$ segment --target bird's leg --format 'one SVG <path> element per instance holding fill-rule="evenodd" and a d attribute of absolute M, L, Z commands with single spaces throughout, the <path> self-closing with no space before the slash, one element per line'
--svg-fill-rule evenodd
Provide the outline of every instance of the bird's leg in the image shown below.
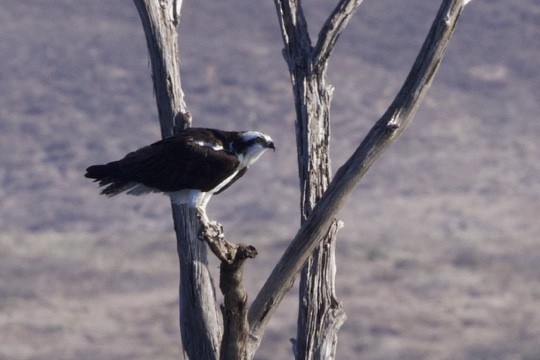
<path fill-rule="evenodd" d="M 206 213 L 206 207 L 196 207 L 197 211 L 197 216 L 201 224 L 201 226 L 199 231 L 198 236 L 200 240 L 205 240 L 209 238 L 214 239 L 218 239 L 220 240 L 224 238 L 223 231 L 223 226 L 219 223 L 215 221 L 211 221 L 208 217 Z"/>
<path fill-rule="evenodd" d="M 223 262 L 230 264 L 232 263 L 235 257 L 237 245 L 228 243 L 225 238 L 222 225 L 218 222 L 209 220 L 206 214 L 205 207 L 197 206 L 197 216 L 200 222 L 200 228 L 198 232 L 198 239 L 207 243 L 211 251 Z"/>
<path fill-rule="evenodd" d="M 206 213 L 206 207 L 200 205 L 195 207 L 198 219 L 200 223 L 200 228 L 198 232 L 198 238 L 207 243 L 210 249 L 223 264 L 232 265 L 236 263 L 235 268 L 241 269 L 244 259 L 249 258 L 253 258 L 258 254 L 254 247 L 241 244 L 228 243 L 225 238 L 222 225 L 218 222 L 209 220 Z"/>

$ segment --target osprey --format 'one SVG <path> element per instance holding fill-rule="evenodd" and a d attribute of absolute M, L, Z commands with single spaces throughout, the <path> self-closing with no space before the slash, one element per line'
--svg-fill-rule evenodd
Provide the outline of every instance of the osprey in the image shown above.
<path fill-rule="evenodd" d="M 173 136 L 127 154 L 123 159 L 102 165 L 94 165 L 87 168 L 85 177 L 93 179 L 101 186 L 105 186 L 101 193 L 110 197 L 124 192 L 128 194 L 137 195 L 154 192 L 167 193 L 174 204 L 187 204 L 202 211 L 204 216 L 206 205 L 212 195 L 220 193 L 245 174 L 249 166 L 255 162 L 267 149 L 275 149 L 273 141 L 268 135 L 255 131 L 232 132 L 205 128 L 188 128 Z"/>

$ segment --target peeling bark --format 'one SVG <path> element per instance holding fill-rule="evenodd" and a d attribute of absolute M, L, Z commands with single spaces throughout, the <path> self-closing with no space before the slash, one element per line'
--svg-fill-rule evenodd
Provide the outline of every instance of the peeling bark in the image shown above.
<path fill-rule="evenodd" d="M 215 304 L 215 293 L 209 271 L 205 244 L 198 239 L 199 223 L 196 210 L 171 203 L 176 236 L 180 270 L 179 303 L 180 329 L 184 350 L 189 359 L 218 359 L 222 330 Z M 179 129 L 188 128 L 191 124 L 191 116 L 187 110 L 181 85 L 180 72 L 180 60 L 177 42 L 177 26 L 180 20 L 181 1 L 134 0 L 144 29 L 151 62 L 153 82 L 161 128 L 162 138 L 170 137 Z"/>
<path fill-rule="evenodd" d="M 340 224 L 334 217 L 349 195 L 373 163 L 407 126 L 430 86 L 463 8 L 470 0 L 444 0 L 414 65 L 402 88 L 387 111 L 373 127 L 352 155 L 331 180 L 329 152 L 329 111 L 332 89 L 326 82 L 326 65 L 337 39 L 361 0 L 341 0 L 322 28 L 316 45 L 312 46 L 299 0 L 275 0 L 285 46 L 284 55 L 291 73 L 297 116 L 297 144 L 301 191 L 302 226 L 260 291 L 247 313 L 247 295 L 242 284 L 244 259 L 256 256 L 256 251 L 253 247 L 231 244 L 225 241 L 220 227 L 213 224 L 202 224 L 196 211 L 185 206 L 172 205 L 180 265 L 180 325 L 184 349 L 189 359 L 251 359 L 257 350 L 268 322 L 298 274 L 311 257 L 302 277 L 299 328 L 295 349 L 297 359 L 335 359 L 337 332 L 346 317 L 335 297 L 335 236 Z M 143 24 L 152 66 L 152 74 L 161 127 L 162 137 L 170 136 L 180 129 L 190 126 L 192 116 L 186 111 L 180 80 L 176 27 L 180 20 L 181 0 L 134 0 Z M 215 304 L 215 292 L 208 269 L 206 244 L 198 239 L 203 238 L 221 261 L 220 287 L 225 298 L 222 310 L 225 321 L 225 333 L 222 340 L 222 327 Z"/>
<path fill-rule="evenodd" d="M 206 242 L 213 253 L 221 261 L 220 270 L 220 289 L 224 297 L 224 302 L 221 307 L 224 325 L 224 334 L 221 342 L 220 355 L 220 360 L 243 360 L 248 359 L 247 354 L 247 341 L 249 333 L 249 325 L 247 319 L 247 293 L 242 283 L 243 277 L 243 268 L 246 259 L 256 257 L 257 251 L 253 246 L 229 243 L 224 236 L 222 227 L 219 223 L 211 222 L 203 225 L 198 235 L 200 239 Z M 199 221 L 205 217 L 199 216 Z"/>
<path fill-rule="evenodd" d="M 298 322 L 297 337 L 294 348 L 294 354 L 297 359 L 335 359 L 339 329 L 346 319 L 346 315 L 341 304 L 337 299 L 335 293 L 335 283 L 336 267 L 335 256 L 336 234 L 341 224 L 337 221 L 331 226 L 328 236 L 324 238 L 322 243 L 314 252 L 302 270 L 299 295 L 300 299 L 300 306 Z"/>
<path fill-rule="evenodd" d="M 404 130 L 410 122 L 415 112 L 430 86 L 464 7 L 464 0 L 444 0 L 406 81 L 388 110 L 376 123 L 352 155 L 338 171 L 285 252 L 253 302 L 249 312 L 250 334 L 249 354 L 254 354 L 261 341 L 268 321 L 283 298 L 294 282 L 296 276 L 318 245 L 322 242 L 333 223 L 335 215 L 344 204 L 348 196 L 357 185 L 374 162 L 383 152 Z"/>
<path fill-rule="evenodd" d="M 249 332 L 249 325 L 247 319 L 248 306 L 247 305 L 247 294 L 242 282 L 243 278 L 243 268 L 245 260 L 249 258 L 253 258 L 257 255 L 257 251 L 251 246 L 239 245 L 234 256 L 234 260 L 230 263 L 223 261 L 220 267 L 220 288 L 224 296 L 224 303 L 222 306 L 222 310 L 224 322 L 224 334 L 221 349 L 221 360 L 248 360 L 247 347 Z"/>
<path fill-rule="evenodd" d="M 296 123 L 297 147 L 301 197 L 300 202 L 302 223 L 308 218 L 314 206 L 326 190 L 331 179 L 331 168 L 329 152 L 330 140 L 330 107 L 333 89 L 326 81 L 327 62 L 336 42 L 361 0 L 346 0 L 340 1 L 322 28 L 315 49 L 312 46 L 300 1 L 275 0 L 285 47 L 284 56 L 289 68 L 293 90 L 297 118 Z M 334 251 L 337 238 L 338 221 L 334 219 L 334 225 L 324 237 L 323 244 L 315 249 L 313 255 L 306 263 L 301 273 L 299 295 L 299 309 L 297 335 L 293 349 L 296 359 L 311 359 L 320 358 L 331 359 L 325 354 L 335 354 L 337 342 L 337 331 L 346 318 L 345 314 L 335 295 L 335 260 Z M 326 351 L 321 351 L 321 347 L 324 342 Z M 330 322 L 330 314 L 334 315 Z"/>
<path fill-rule="evenodd" d="M 201 227 L 198 214 L 186 205 L 177 205 L 172 207 L 175 221 L 175 228 L 177 235 L 177 245 L 180 267 L 179 307 L 180 309 L 179 320 L 183 347 L 189 359 L 218 359 L 222 333 L 222 329 L 215 303 L 216 299 L 212 278 L 208 268 L 207 251 L 206 244 L 199 240 L 198 232 Z"/>

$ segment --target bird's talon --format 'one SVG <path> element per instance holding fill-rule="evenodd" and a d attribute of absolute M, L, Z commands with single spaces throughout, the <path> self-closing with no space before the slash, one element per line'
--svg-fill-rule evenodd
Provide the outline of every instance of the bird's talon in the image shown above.
<path fill-rule="evenodd" d="M 200 231 L 199 229 L 198 237 L 201 241 L 209 238 L 216 239 L 221 241 L 225 238 L 224 235 L 223 226 L 219 223 L 215 221 L 208 221 L 208 222 L 201 224 Z"/>

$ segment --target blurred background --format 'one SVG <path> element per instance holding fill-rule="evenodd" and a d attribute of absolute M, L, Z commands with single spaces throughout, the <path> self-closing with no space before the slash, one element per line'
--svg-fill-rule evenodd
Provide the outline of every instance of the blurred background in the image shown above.
<path fill-rule="evenodd" d="M 339 233 L 337 293 L 349 318 L 340 331 L 338 358 L 387 359 L 540 360 L 540 150 L 540 104 L 540 3 L 536 0 L 474 0 L 465 9 L 433 85 L 411 125 L 372 168 L 339 215 L 346 225 Z M 144 35 L 133 1 L 26 0 L 0 3 L 0 359 L 176 359 L 180 357 L 177 302 L 178 268 L 169 200 L 163 195 L 105 198 L 83 174 L 87 166 L 119 159 L 129 152 L 160 139 L 160 134 Z M 246 278 L 251 300 L 299 227 L 299 202 L 292 93 L 273 2 L 200 1 L 184 1 L 179 35 L 183 87 L 195 126 L 238 130 L 257 129 L 273 136 L 278 151 L 265 154 L 239 183 L 210 201 L 209 215 L 223 224 L 229 240 L 254 244 L 260 255 L 248 264 Z M 389 105 L 407 75 L 438 8 L 439 1 L 378 0 L 363 3 L 344 32 L 330 60 L 328 81 L 335 87 L 332 109 L 332 159 L 334 171 L 345 161 Z M 257 359 L 292 359 L 290 338 L 295 337 L 296 295 L 294 289 L 271 321 Z M 304 3 L 313 42 L 336 1 L 311 0 Z"/>

